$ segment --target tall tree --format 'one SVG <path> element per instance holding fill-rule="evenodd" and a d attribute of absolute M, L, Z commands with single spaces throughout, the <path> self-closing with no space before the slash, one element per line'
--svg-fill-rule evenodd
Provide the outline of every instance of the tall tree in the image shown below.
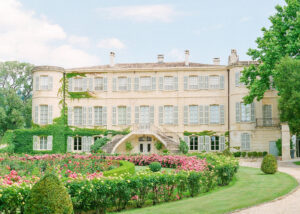
<path fill-rule="evenodd" d="M 288 56 L 293 58 L 300 59 L 300 0 L 286 0 L 286 6 L 276 6 L 277 13 L 270 17 L 271 25 L 269 28 L 262 28 L 263 36 L 256 39 L 257 49 L 249 49 L 247 54 L 252 57 L 253 60 L 257 60 L 260 64 L 256 65 L 252 65 L 244 69 L 241 81 L 245 83 L 249 90 L 249 94 L 243 98 L 246 103 L 251 103 L 255 99 L 260 100 L 264 97 L 264 93 L 272 86 L 277 89 L 275 82 L 272 81 L 275 71 L 275 67 L 283 57 Z"/>

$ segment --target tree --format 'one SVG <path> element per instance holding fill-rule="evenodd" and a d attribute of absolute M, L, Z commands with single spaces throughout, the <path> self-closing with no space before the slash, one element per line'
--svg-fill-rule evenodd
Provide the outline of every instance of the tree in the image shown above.
<path fill-rule="evenodd" d="M 278 105 L 280 112 L 280 121 L 287 121 L 289 125 L 291 132 L 295 134 L 300 134 L 300 60 L 293 59 L 285 56 L 275 68 L 274 77 L 274 82 L 279 92 L 279 105 Z"/>
<path fill-rule="evenodd" d="M 277 87 L 275 82 L 272 81 L 275 71 L 275 67 L 283 57 L 288 56 L 296 59 L 300 59 L 300 0 L 285 0 L 287 5 L 285 6 L 276 6 L 277 13 L 269 18 L 271 25 L 269 28 L 262 28 L 263 36 L 256 39 L 257 49 L 249 49 L 247 54 L 253 58 L 251 59 L 258 61 L 259 65 L 252 65 L 244 69 L 241 81 L 244 82 L 249 90 L 249 94 L 243 98 L 246 103 L 251 103 L 254 99 L 261 100 L 264 96 L 264 94 L 271 86 L 276 88 L 280 92 Z"/>

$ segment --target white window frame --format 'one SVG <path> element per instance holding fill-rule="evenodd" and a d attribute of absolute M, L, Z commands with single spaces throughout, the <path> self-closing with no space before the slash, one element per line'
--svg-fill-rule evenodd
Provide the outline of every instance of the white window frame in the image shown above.
<path fill-rule="evenodd" d="M 190 136 L 189 139 L 190 137 L 189 142 L 189 151 L 198 151 L 199 147 L 199 143 L 198 140 L 199 140 L 198 136 Z"/>
<path fill-rule="evenodd" d="M 103 107 L 101 106 L 95 106 L 94 109 L 94 117 L 95 125 L 101 125 L 99 126 L 103 125 Z"/>
<path fill-rule="evenodd" d="M 128 89 L 128 82 L 127 77 L 118 77 L 118 90 L 121 91 L 127 91 Z"/>
<path fill-rule="evenodd" d="M 94 79 L 95 85 L 94 89 L 96 90 L 94 91 L 103 91 L 104 89 L 104 78 L 100 77 L 95 77 Z"/>
<path fill-rule="evenodd" d="M 45 125 L 48 124 L 49 120 L 48 122 L 49 116 L 48 116 L 49 114 L 49 106 L 47 105 L 40 105 L 40 123 L 41 125 Z"/>
<path fill-rule="evenodd" d="M 191 90 L 197 90 L 198 88 L 198 81 L 199 77 L 194 75 L 192 75 L 188 77 L 188 89 Z"/>
<path fill-rule="evenodd" d="M 240 105 L 240 121 L 243 122 L 251 122 L 251 104 L 245 104 L 241 102 Z"/>
<path fill-rule="evenodd" d="M 140 89 L 144 91 L 148 91 L 152 89 L 152 85 L 151 78 L 150 76 L 142 76 L 144 77 L 140 77 Z"/>
<path fill-rule="evenodd" d="M 174 90 L 174 81 L 175 81 L 173 76 L 164 76 L 164 80 L 163 82 L 164 86 L 164 90 Z"/>
<path fill-rule="evenodd" d="M 41 75 L 39 79 L 39 83 L 40 85 L 39 89 L 42 90 L 48 90 L 49 88 L 49 76 L 45 75 Z"/>
<path fill-rule="evenodd" d="M 118 125 L 126 125 L 127 113 L 126 108 L 127 110 L 126 106 L 118 106 L 117 110 L 118 112 Z"/>
<path fill-rule="evenodd" d="M 74 152 L 81 152 L 83 149 L 83 137 L 79 136 L 75 136 L 77 137 L 73 137 L 73 148 L 72 148 Z M 80 138 L 80 142 L 79 140 Z"/>
<path fill-rule="evenodd" d="M 251 137 L 250 133 L 241 133 L 241 151 L 249 151 L 251 147 Z"/>
<path fill-rule="evenodd" d="M 75 106 L 77 107 L 74 107 L 74 125 L 81 126 L 83 125 L 83 108 L 79 106 Z"/>
<path fill-rule="evenodd" d="M 38 144 L 39 149 L 37 150 L 43 151 L 48 150 L 47 146 L 47 142 L 48 138 L 47 136 L 39 136 L 39 146 Z"/>
<path fill-rule="evenodd" d="M 83 78 L 73 78 L 73 82 L 74 86 L 73 91 L 76 92 L 82 92 L 83 90 Z"/>
<path fill-rule="evenodd" d="M 163 120 L 164 124 L 165 124 L 169 125 L 174 123 L 174 106 L 170 105 L 165 105 L 164 108 L 163 116 Z"/>
<path fill-rule="evenodd" d="M 199 123 L 199 107 L 196 105 L 189 105 L 188 109 L 189 113 L 189 119 L 188 117 L 189 124 L 194 125 Z M 191 109 L 194 108 L 193 110 L 195 110 L 195 112 L 191 112 Z"/>
<path fill-rule="evenodd" d="M 210 75 L 209 78 L 209 89 L 219 89 L 220 85 L 220 76 L 216 75 Z"/>
<path fill-rule="evenodd" d="M 211 146 L 210 150 L 213 151 L 220 151 L 220 136 L 211 136 L 211 143 L 210 148 Z"/>
<path fill-rule="evenodd" d="M 220 106 L 218 105 L 210 105 L 209 114 L 210 118 L 209 116 L 210 120 L 210 124 L 219 124 L 220 122 Z M 215 112 L 212 112 L 212 111 L 215 107 Z"/>

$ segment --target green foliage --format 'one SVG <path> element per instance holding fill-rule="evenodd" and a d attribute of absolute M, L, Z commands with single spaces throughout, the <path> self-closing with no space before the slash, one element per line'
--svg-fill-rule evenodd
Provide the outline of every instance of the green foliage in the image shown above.
<path fill-rule="evenodd" d="M 263 97 L 265 92 L 273 85 L 281 94 L 281 88 L 277 86 L 277 82 L 276 81 L 272 84 L 270 77 L 276 77 L 275 67 L 283 57 L 288 56 L 299 60 L 300 58 L 299 52 L 300 48 L 300 44 L 299 40 L 300 36 L 300 21 L 299 17 L 300 5 L 300 0 L 285 0 L 287 5 L 285 6 L 276 6 L 277 13 L 269 18 L 271 24 L 269 28 L 262 28 L 263 36 L 256 39 L 258 49 L 249 49 L 248 54 L 254 60 L 258 61 L 260 65 L 252 65 L 244 69 L 241 81 L 245 83 L 250 90 L 248 95 L 243 99 L 247 103 L 251 103 L 254 99 L 261 100 Z M 284 78 L 290 78 L 287 74 Z"/>
<path fill-rule="evenodd" d="M 57 176 L 51 174 L 47 174 L 39 181 L 34 185 L 26 201 L 25 213 L 32 214 L 32 213 L 39 214 L 51 214 L 56 213 L 69 214 L 73 213 L 73 208 L 72 204 L 71 199 L 66 189 L 60 181 Z"/>
<path fill-rule="evenodd" d="M 268 153 L 269 152 L 265 151 L 263 153 L 263 157 L 265 157 Z"/>
<path fill-rule="evenodd" d="M 241 155 L 242 157 L 246 157 L 247 153 L 246 152 L 242 152 Z"/>
<path fill-rule="evenodd" d="M 281 138 L 276 141 L 276 145 L 278 152 L 278 156 L 282 156 L 282 139 Z"/>
<path fill-rule="evenodd" d="M 241 157 L 241 152 L 235 152 L 233 153 L 234 157 Z"/>
<path fill-rule="evenodd" d="M 78 99 L 87 98 L 91 98 L 95 96 L 92 96 L 90 92 L 68 92 L 70 98 L 73 99 Z"/>
<path fill-rule="evenodd" d="M 129 152 L 133 149 L 133 147 L 131 142 L 126 142 L 125 147 L 126 145 L 126 151 Z"/>
<path fill-rule="evenodd" d="M 86 77 L 86 74 L 85 73 L 71 72 L 73 73 L 68 73 L 66 74 L 66 78 L 67 78 L 70 79 L 68 78 L 79 77 L 77 76 L 82 77 Z"/>
<path fill-rule="evenodd" d="M 180 143 L 179 148 L 180 152 L 184 153 L 182 154 L 187 154 L 189 149 L 189 148 L 186 142 L 180 139 Z"/>
<path fill-rule="evenodd" d="M 102 153 L 101 150 L 101 149 L 105 144 L 106 146 L 106 144 L 109 140 L 108 138 L 104 137 L 102 138 L 97 139 L 91 147 L 91 152 L 94 153 Z"/>
<path fill-rule="evenodd" d="M 207 130 L 200 132 L 192 132 L 184 131 L 184 136 L 196 135 L 197 136 L 212 136 L 216 134 L 216 132 Z"/>
<path fill-rule="evenodd" d="M 107 171 L 106 171 L 102 174 L 107 177 L 114 176 L 118 176 L 124 174 L 134 174 L 135 172 L 135 165 L 133 163 L 126 161 L 120 161 L 119 164 L 120 162 L 120 167 Z"/>
<path fill-rule="evenodd" d="M 163 148 L 163 144 L 160 142 L 156 142 L 155 145 L 156 149 L 159 151 Z"/>
<path fill-rule="evenodd" d="M 164 149 L 163 152 L 163 154 L 169 154 L 169 153 L 168 149 Z"/>
<path fill-rule="evenodd" d="M 275 174 L 277 171 L 277 161 L 275 157 L 273 155 L 269 154 L 264 157 L 261 165 L 261 169 L 264 173 L 269 174 Z"/>
<path fill-rule="evenodd" d="M 160 171 L 162 167 L 160 163 L 158 162 L 152 162 L 149 166 L 149 167 L 152 172 L 156 172 Z"/>

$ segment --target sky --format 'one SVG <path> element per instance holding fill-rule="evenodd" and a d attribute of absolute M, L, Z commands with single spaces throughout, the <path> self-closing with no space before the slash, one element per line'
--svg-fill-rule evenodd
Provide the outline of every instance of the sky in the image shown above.
<path fill-rule="evenodd" d="M 200 63 L 212 63 L 212 58 L 221 57 L 221 64 L 227 64 L 228 57 L 231 49 L 236 49 L 241 60 L 252 60 L 246 53 L 248 49 L 256 47 L 255 41 L 257 37 L 262 35 L 260 29 L 264 26 L 270 26 L 269 16 L 274 15 L 276 4 L 285 5 L 285 0 L 170 0 L 63 0 L 53 0 L 49 1 L 35 0 L 0 0 L 0 61 L 16 60 L 37 65 L 48 65 L 61 66 L 66 68 L 109 64 L 109 53 L 113 50 L 116 54 L 116 63 L 157 62 L 157 54 L 164 54 L 166 62 L 184 61 L 184 50 L 190 50 L 190 61 Z"/>

